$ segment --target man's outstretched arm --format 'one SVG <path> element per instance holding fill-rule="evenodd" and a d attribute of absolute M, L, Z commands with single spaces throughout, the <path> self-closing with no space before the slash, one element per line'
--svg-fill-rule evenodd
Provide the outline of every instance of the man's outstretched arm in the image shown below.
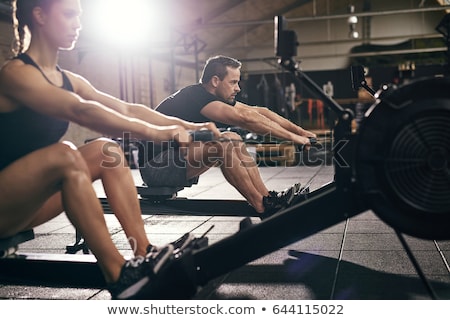
<path fill-rule="evenodd" d="M 239 127 L 261 135 L 265 135 L 269 134 L 277 138 L 293 142 L 297 144 L 307 145 L 310 144 L 309 137 L 314 137 L 316 135 L 297 126 L 288 120 L 271 112 L 261 112 L 262 109 L 269 110 L 264 108 L 252 107 L 246 105 L 238 102 L 235 107 L 219 101 L 213 101 L 204 107 L 201 112 L 204 116 L 212 120 Z"/>
<path fill-rule="evenodd" d="M 288 131 L 301 136 L 308 137 L 317 137 L 314 133 L 304 129 L 285 118 L 265 107 L 251 106 L 238 102 L 237 102 L 235 107 L 242 108 L 250 108 L 250 110 L 255 111 L 275 122 Z"/>

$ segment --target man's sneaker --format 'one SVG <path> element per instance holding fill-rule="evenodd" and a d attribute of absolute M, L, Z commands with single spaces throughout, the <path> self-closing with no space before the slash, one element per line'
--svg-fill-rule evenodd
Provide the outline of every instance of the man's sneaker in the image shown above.
<path fill-rule="evenodd" d="M 126 262 L 122 268 L 119 278 L 115 283 L 108 285 L 108 289 L 113 299 L 130 299 L 151 298 L 157 296 L 158 287 L 152 287 L 152 282 L 170 261 L 173 254 L 173 245 L 169 245 L 159 250 L 159 251 L 145 257 L 139 256 L 131 259 Z"/>
<path fill-rule="evenodd" d="M 278 211 L 282 209 L 278 200 L 276 196 L 268 194 L 270 195 L 268 196 L 264 196 L 263 199 L 263 205 L 265 209 L 263 213 L 260 214 L 261 221 L 262 220 L 267 219 Z"/>
<path fill-rule="evenodd" d="M 265 210 L 260 216 L 262 220 L 263 220 L 271 216 L 275 213 L 290 206 L 292 202 L 296 196 L 301 190 L 301 183 L 296 183 L 288 188 L 280 192 L 270 191 L 268 196 L 263 196 L 263 203 Z"/>
<path fill-rule="evenodd" d="M 292 206 L 304 201 L 309 198 L 310 189 L 307 185 L 307 187 L 301 188 L 297 194 L 295 196 L 290 205 Z"/>
<path fill-rule="evenodd" d="M 275 197 L 278 201 L 279 202 L 281 207 L 288 207 L 291 203 L 294 198 L 301 190 L 301 184 L 299 183 L 295 183 L 295 184 L 288 188 L 280 192 L 272 191 L 269 192 L 269 196 Z"/>

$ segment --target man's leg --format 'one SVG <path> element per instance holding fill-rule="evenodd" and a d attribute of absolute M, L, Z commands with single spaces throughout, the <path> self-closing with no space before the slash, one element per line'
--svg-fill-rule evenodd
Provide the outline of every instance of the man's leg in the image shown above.
<path fill-rule="evenodd" d="M 234 141 L 222 141 L 220 142 L 193 143 L 186 152 L 187 168 L 187 177 L 190 178 L 201 175 L 212 166 L 218 163 L 227 181 L 239 191 L 255 209 L 259 213 L 264 212 L 263 197 L 268 196 L 269 192 L 266 187 L 261 177 L 257 166 L 254 160 L 247 152 L 245 146 L 242 142 Z M 223 133 L 223 138 L 233 140 L 240 140 L 240 136 L 234 133 Z"/>

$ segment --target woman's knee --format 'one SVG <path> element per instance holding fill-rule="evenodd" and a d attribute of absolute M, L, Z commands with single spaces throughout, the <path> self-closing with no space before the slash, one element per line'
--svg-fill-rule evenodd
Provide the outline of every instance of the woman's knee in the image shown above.
<path fill-rule="evenodd" d="M 121 147 L 118 143 L 113 140 L 105 138 L 101 138 L 89 143 L 81 148 L 84 157 L 88 163 L 96 163 L 99 167 L 104 168 L 127 167 L 125 156 L 123 151 Z"/>
<path fill-rule="evenodd" d="M 55 161 L 55 166 L 62 171 L 74 170 L 79 171 L 83 171 L 88 172 L 86 164 L 83 157 L 75 145 L 70 142 L 65 141 L 57 144 L 53 146 L 52 154 L 53 154 L 52 160 Z"/>

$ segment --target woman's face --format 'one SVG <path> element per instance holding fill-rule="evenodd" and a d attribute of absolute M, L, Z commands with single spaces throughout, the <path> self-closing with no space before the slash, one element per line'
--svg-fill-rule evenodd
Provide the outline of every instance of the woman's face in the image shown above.
<path fill-rule="evenodd" d="M 59 49 L 72 49 L 77 41 L 81 27 L 80 19 L 81 11 L 80 0 L 56 0 L 49 8 L 43 11 L 43 21 L 42 28 L 48 41 L 54 46 Z"/>

